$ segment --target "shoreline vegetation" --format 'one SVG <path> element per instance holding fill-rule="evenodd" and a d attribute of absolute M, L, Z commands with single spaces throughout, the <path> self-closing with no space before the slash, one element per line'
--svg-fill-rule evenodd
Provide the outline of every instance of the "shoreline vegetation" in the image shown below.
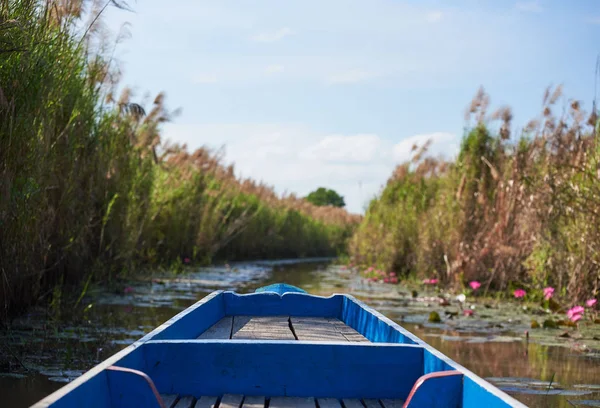
<path fill-rule="evenodd" d="M 518 135 L 511 134 L 512 114 L 507 106 L 489 114 L 490 97 L 481 89 L 469 107 L 465 135 L 456 160 L 437 159 L 427 155 L 428 143 L 414 147 L 412 161 L 400 164 L 362 217 L 333 206 L 316 206 L 294 195 L 278 196 L 272 188 L 256 181 L 236 177 L 233 166 L 223 165 L 221 153 L 203 147 L 194 151 L 161 139 L 161 125 L 177 115 L 166 107 L 164 94 L 142 103 L 119 85 L 119 70 L 112 59 L 114 46 L 102 42 L 101 9 L 86 1 L 0 0 L 0 257 L 0 320 L 23 312 L 38 301 L 60 306 L 64 287 L 76 287 L 81 299 L 90 283 L 110 284 L 127 278 L 142 267 L 159 265 L 180 271 L 185 264 L 207 264 L 216 260 L 242 260 L 342 255 L 341 259 L 370 280 L 394 285 L 409 280 L 453 288 L 456 293 L 471 289 L 484 297 L 489 293 L 522 294 L 529 300 L 561 301 L 571 308 L 600 296 L 600 155 L 596 110 L 587 115 L 576 100 L 563 109 L 561 87 L 549 89 L 544 96 L 542 113 Z M 550 288 L 554 297 L 545 299 Z M 111 6 L 127 7 L 118 1 Z"/>
<path fill-rule="evenodd" d="M 600 147 L 596 106 L 589 115 L 582 110 L 580 102 L 574 100 L 564 101 L 561 86 L 545 91 L 541 116 L 531 121 L 519 135 L 511 135 L 512 112 L 505 106 L 489 114 L 490 97 L 481 88 L 467 110 L 467 127 L 457 158 L 453 162 L 426 156 L 428 144 L 413 147 L 412 161 L 398 165 L 380 195 L 371 201 L 364 218 L 349 244 L 350 263 L 370 279 L 392 284 L 403 279 L 415 279 L 451 287 L 458 291 L 468 289 L 466 285 L 475 285 L 480 293 L 501 292 L 511 296 L 542 300 L 550 293 L 570 307 L 582 302 L 591 303 L 599 296 L 600 278 Z"/>
<path fill-rule="evenodd" d="M 117 96 L 119 72 L 112 60 L 112 46 L 102 43 L 101 9 L 95 10 L 97 3 L 80 1 L 7 0 L 0 2 L 0 251 L 0 319 L 23 312 L 28 306 L 41 301 L 59 305 L 64 286 L 82 284 L 84 292 L 91 281 L 110 282 L 123 277 L 143 265 L 166 265 L 175 269 L 186 263 L 208 263 L 215 259 L 229 260 L 321 256 L 334 256 L 341 252 L 359 217 L 339 208 L 315 206 L 293 195 L 278 196 L 269 186 L 235 176 L 233 166 L 224 166 L 219 153 L 203 148 L 193 151 L 161 140 L 160 126 L 175 114 L 166 109 L 164 95 L 160 94 L 150 103 L 137 103 L 127 88 Z M 111 6 L 126 7 L 118 1 Z"/>

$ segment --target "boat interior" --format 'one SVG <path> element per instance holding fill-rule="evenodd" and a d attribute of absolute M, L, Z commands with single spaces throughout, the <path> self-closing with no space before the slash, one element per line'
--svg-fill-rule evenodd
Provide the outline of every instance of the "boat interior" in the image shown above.
<path fill-rule="evenodd" d="M 212 294 L 168 321 L 140 340 L 80 377 L 43 405 L 55 407 L 88 406 L 89 395 L 98 395 L 94 407 L 120 407 L 141 406 L 169 408 L 234 407 L 379 407 L 461 407 L 481 406 L 476 401 L 486 401 L 485 407 L 510 407 L 495 389 L 376 311 L 347 295 L 323 297 L 297 293 L 262 293 L 242 295 L 220 291 Z"/>

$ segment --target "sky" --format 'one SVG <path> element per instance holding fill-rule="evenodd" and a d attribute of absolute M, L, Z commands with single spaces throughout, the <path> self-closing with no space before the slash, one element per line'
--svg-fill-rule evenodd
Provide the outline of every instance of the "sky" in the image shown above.
<path fill-rule="evenodd" d="M 596 60 L 600 49 L 600 4 L 595 1 L 514 1 L 286 0 L 179 0 L 173 1 L 141 0 L 129 3 L 134 12 L 110 9 L 103 15 L 103 24 L 114 34 L 126 27 L 131 37 L 116 45 L 115 60 L 122 71 L 122 83 L 135 90 L 134 99 L 165 91 L 170 109 L 182 108 L 182 113 L 164 127 L 163 137 L 194 149 L 204 145 L 214 149 L 224 148 L 225 163 L 234 163 L 238 176 L 255 178 L 273 186 L 278 193 L 295 193 L 302 196 L 321 186 L 336 190 L 345 197 L 348 211 L 362 213 L 368 201 L 379 193 L 396 165 L 409 158 L 412 145 L 432 139 L 431 155 L 455 157 L 466 126 L 465 110 L 480 85 L 491 95 L 492 107 L 511 106 L 514 114 L 513 126 L 515 133 L 539 113 L 545 88 L 562 83 L 566 97 L 583 101 L 583 108 L 590 110 L 594 98 Z"/>

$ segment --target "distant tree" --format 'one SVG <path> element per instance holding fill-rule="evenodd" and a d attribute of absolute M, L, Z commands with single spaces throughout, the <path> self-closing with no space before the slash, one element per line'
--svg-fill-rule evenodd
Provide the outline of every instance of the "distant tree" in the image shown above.
<path fill-rule="evenodd" d="M 325 206 L 329 205 L 337 207 L 344 207 L 345 205 L 343 196 L 339 195 L 336 191 L 322 187 L 321 187 L 316 190 L 310 193 L 306 198 L 307 201 L 315 205 L 320 206 Z"/>

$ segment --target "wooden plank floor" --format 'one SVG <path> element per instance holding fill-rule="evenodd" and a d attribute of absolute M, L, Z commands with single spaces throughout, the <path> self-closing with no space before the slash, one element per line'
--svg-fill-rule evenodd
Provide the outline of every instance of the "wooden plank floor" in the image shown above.
<path fill-rule="evenodd" d="M 340 320 L 335 318 L 309 317 L 269 316 L 226 316 L 200 335 L 197 339 L 234 339 L 257 340 L 285 340 L 318 341 L 361 342 L 369 342 L 366 338 Z"/>
<path fill-rule="evenodd" d="M 270 408 L 289 408 L 293 407 L 310 408 L 395 408 L 402 407 L 403 401 L 398 399 L 345 399 L 341 400 L 334 398 L 279 397 L 275 397 L 269 398 L 261 396 L 244 396 L 236 394 L 227 394 L 220 396 L 203 396 L 197 399 L 191 396 L 181 396 L 170 394 L 161 394 L 165 408 Z"/>

